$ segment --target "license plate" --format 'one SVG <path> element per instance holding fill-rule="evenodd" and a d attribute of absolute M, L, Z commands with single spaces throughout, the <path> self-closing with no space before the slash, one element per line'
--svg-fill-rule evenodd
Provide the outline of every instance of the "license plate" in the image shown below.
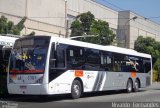
<path fill-rule="evenodd" d="M 27 89 L 27 86 L 20 86 L 20 89 Z"/>

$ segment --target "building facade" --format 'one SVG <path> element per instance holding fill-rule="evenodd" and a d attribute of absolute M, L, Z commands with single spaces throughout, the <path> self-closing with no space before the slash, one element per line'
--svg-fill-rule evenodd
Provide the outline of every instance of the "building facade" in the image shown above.
<path fill-rule="evenodd" d="M 135 40 L 139 37 L 137 36 L 150 37 L 155 38 L 156 41 L 160 41 L 160 25 L 144 17 L 130 11 L 120 11 L 119 14 L 118 26 L 117 37 L 119 46 L 133 49 L 134 48 L 134 44 Z"/>
<path fill-rule="evenodd" d="M 134 42 L 137 38 L 137 37 L 141 35 L 146 36 L 150 36 L 156 38 L 156 40 L 160 40 L 160 33 L 159 31 L 160 25 L 153 22 L 149 20 L 145 20 L 145 18 L 132 12 L 128 11 L 123 11 L 119 12 L 95 2 L 95 0 L 0 0 L 0 16 L 3 15 L 16 24 L 17 23 L 26 15 L 27 19 L 25 23 L 25 27 L 21 34 L 26 35 L 32 32 L 33 31 L 35 31 L 36 35 L 52 35 L 56 36 L 69 37 L 70 29 L 69 29 L 72 22 L 73 22 L 77 15 L 81 13 L 87 12 L 89 11 L 94 14 L 94 15 L 96 19 L 100 19 L 108 22 L 110 27 L 114 32 L 116 35 L 117 43 L 122 47 L 133 48 L 134 44 Z M 136 16 L 137 18 L 133 20 L 132 18 Z"/>
<path fill-rule="evenodd" d="M 27 18 L 26 22 L 25 23 L 25 28 L 22 33 L 22 35 L 24 35 L 28 34 L 32 31 L 36 31 L 36 35 L 57 35 L 65 36 L 69 30 L 70 25 L 75 18 L 75 17 L 81 13 L 87 12 L 89 11 L 95 15 L 95 18 L 104 20 L 108 22 L 110 26 L 110 27 L 116 34 L 117 28 L 118 20 L 118 12 L 116 11 L 101 5 L 93 1 L 89 0 L 13 0 L 0 0 L 0 15 L 5 15 L 8 19 L 14 21 L 16 24 L 22 17 L 26 16 Z M 111 17 L 116 19 L 108 19 L 108 17 Z"/>

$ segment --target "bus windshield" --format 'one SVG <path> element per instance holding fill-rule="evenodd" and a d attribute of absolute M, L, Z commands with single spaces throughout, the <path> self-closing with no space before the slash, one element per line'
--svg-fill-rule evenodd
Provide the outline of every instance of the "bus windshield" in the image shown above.
<path fill-rule="evenodd" d="M 13 49 L 11 53 L 10 62 L 10 68 L 9 72 L 12 73 L 22 74 L 31 73 L 43 73 L 45 68 L 45 64 L 47 53 L 49 42 L 49 38 L 45 37 L 44 38 L 40 37 L 39 38 L 37 37 L 35 38 L 31 37 L 33 38 L 20 39 L 16 41 Z"/>

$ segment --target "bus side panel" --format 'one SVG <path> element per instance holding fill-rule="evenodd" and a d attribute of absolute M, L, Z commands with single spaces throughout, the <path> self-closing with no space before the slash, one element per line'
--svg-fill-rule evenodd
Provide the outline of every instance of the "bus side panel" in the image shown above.
<path fill-rule="evenodd" d="M 97 90 L 93 89 L 97 87 L 95 86 L 97 86 L 101 83 L 97 80 L 97 76 L 99 72 L 97 71 L 85 71 L 81 70 L 83 74 L 79 76 L 77 74 L 76 76 L 76 71 L 78 70 L 69 70 L 65 72 L 59 76 L 55 79 L 50 82 L 49 85 L 49 94 L 58 94 L 71 93 L 71 88 L 73 80 L 77 78 L 81 79 L 81 80 L 83 84 L 82 87 L 83 85 L 83 91 L 86 92 L 99 91 L 99 89 Z M 101 81 L 102 83 L 103 79 L 103 77 Z"/>
<path fill-rule="evenodd" d="M 119 72 L 106 72 L 106 79 L 104 83 L 103 90 L 109 90 L 124 89 L 126 86 L 126 82 L 129 76 L 129 73 L 124 73 L 126 74 Z"/>
<path fill-rule="evenodd" d="M 49 82 L 48 90 L 48 94 L 60 94 L 71 93 L 71 86 L 73 79 L 74 81 L 75 76 L 74 75 L 74 71 L 67 70 L 69 71 L 64 72 L 66 71 L 62 72 L 64 73 L 62 74 L 56 78 Z"/>
<path fill-rule="evenodd" d="M 105 73 L 104 76 L 105 76 L 102 83 L 101 84 L 101 88 L 94 91 L 110 90 L 125 89 L 126 89 L 127 82 L 129 78 L 131 78 L 133 82 L 133 87 L 134 85 L 134 83 L 137 77 L 140 81 L 141 88 L 142 87 L 146 87 L 147 83 L 146 85 L 146 74 L 144 73 L 136 73 L 136 76 L 133 77 L 131 72 L 103 72 Z M 99 73 L 101 73 L 100 71 Z"/>
<path fill-rule="evenodd" d="M 146 80 L 147 74 L 145 73 L 137 73 L 137 77 L 138 77 L 140 81 L 140 85 L 142 89 L 143 88 L 147 86 L 147 82 L 146 84 L 147 78 Z"/>
<path fill-rule="evenodd" d="M 134 85 L 136 78 L 139 78 L 141 83 L 141 87 L 146 87 L 146 74 L 144 73 L 136 73 L 136 75 L 137 76 L 133 77 L 131 72 L 115 72 L 97 71 L 85 71 L 87 70 L 83 71 L 83 76 L 79 76 L 78 78 L 80 78 L 82 80 L 84 92 L 100 91 L 109 90 L 113 90 L 126 89 L 127 82 L 129 78 L 131 78 Z M 71 93 L 71 86 L 74 79 L 78 77 L 74 75 L 76 70 L 68 70 L 49 83 L 49 89 L 48 93 L 51 94 L 60 94 Z"/>

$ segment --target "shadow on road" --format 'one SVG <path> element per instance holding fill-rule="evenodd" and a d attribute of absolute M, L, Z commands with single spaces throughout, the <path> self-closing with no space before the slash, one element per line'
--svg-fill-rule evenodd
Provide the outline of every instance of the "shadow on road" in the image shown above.
<path fill-rule="evenodd" d="M 24 102 L 28 102 L 39 103 L 52 102 L 52 101 L 54 102 L 64 100 L 72 100 L 71 96 L 69 95 L 71 94 L 63 94 L 65 95 L 60 95 L 44 96 L 32 96 L 26 95 L 28 96 L 20 95 L 10 95 L 6 97 L 0 99 L 2 101 L 9 101 Z M 114 91 L 104 91 L 100 92 L 84 93 L 84 94 L 82 98 L 94 97 L 99 96 L 105 96 L 112 95 L 121 94 L 125 94 L 126 92 L 125 90 L 121 90 L 117 91 L 118 90 Z M 143 92 L 147 90 L 141 90 L 138 92 Z"/>

